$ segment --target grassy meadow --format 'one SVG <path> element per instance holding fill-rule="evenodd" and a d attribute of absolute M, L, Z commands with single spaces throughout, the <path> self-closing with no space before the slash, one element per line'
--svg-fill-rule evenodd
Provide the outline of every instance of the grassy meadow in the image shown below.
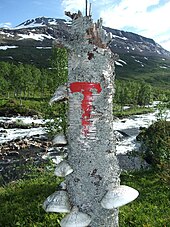
<path fill-rule="evenodd" d="M 64 179 L 60 179 L 54 176 L 53 171 L 53 167 L 47 168 L 48 165 L 36 168 L 32 167 L 32 173 L 24 179 L 12 182 L 7 185 L 0 187 L 0 222 L 2 227 L 26 226 L 27 227 L 53 227 L 60 226 L 60 221 L 64 214 L 52 213 L 47 213 L 43 210 L 42 205 L 45 199 L 56 190 L 59 184 Z M 122 207 L 120 207 L 119 216 L 120 227 L 125 227 L 129 226 L 134 227 L 169 227 L 170 219 L 170 185 L 163 181 L 158 172 L 151 170 L 135 172 L 124 172 L 121 176 L 121 183 L 133 187 L 139 191 L 140 195 L 136 200 Z"/>

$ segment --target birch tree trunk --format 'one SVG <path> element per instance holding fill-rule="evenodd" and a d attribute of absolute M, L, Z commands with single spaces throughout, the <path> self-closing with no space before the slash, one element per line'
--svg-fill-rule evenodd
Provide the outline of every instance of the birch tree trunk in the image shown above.
<path fill-rule="evenodd" d="M 72 26 L 69 26 L 64 36 L 55 41 L 55 45 L 65 47 L 69 50 L 68 63 L 68 93 L 65 86 L 59 86 L 50 102 L 65 100 L 69 96 L 68 127 L 67 135 L 68 141 L 68 160 L 58 164 L 55 170 L 55 176 L 66 177 L 66 189 L 64 184 L 61 191 L 56 192 L 47 198 L 42 207 L 48 212 L 64 212 L 69 213 L 61 221 L 60 226 L 65 227 L 118 227 L 118 207 L 126 204 L 134 200 L 139 194 L 137 190 L 124 185 L 119 186 L 120 184 L 119 176 L 120 172 L 115 152 L 115 137 L 113 131 L 113 106 L 112 106 L 114 90 L 114 62 L 116 58 L 107 46 L 111 36 L 105 33 L 102 27 L 102 21 L 100 20 L 96 23 L 93 22 L 90 16 L 83 17 L 79 10 L 78 14 L 72 14 L 68 12 L 65 13 L 73 19 Z M 53 141 L 54 145 L 58 143 L 63 144 L 67 144 L 62 135 L 58 135 Z"/>
<path fill-rule="evenodd" d="M 96 24 L 92 22 L 91 18 L 81 16 L 72 21 L 71 36 L 69 44 L 70 46 L 68 67 L 69 73 L 68 78 L 69 100 L 68 127 L 68 161 L 74 171 L 71 175 L 66 176 L 67 189 L 71 204 L 78 207 L 80 211 L 90 215 L 92 220 L 89 226 L 94 227 L 118 227 L 118 209 L 109 210 L 103 209 L 100 203 L 109 187 L 115 187 L 119 185 L 119 168 L 117 159 L 115 153 L 115 137 L 113 131 L 113 119 L 112 110 L 113 112 L 112 102 L 114 91 L 114 57 L 110 50 L 106 46 L 108 36 L 103 32 L 101 21 Z"/>

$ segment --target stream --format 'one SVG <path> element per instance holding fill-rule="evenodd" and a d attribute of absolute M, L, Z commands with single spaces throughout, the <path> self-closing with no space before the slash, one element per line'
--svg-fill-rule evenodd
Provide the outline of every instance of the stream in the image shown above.
<path fill-rule="evenodd" d="M 22 178 L 26 174 L 24 169 L 25 164 L 41 165 L 42 162 L 47 162 L 49 158 L 56 164 L 60 162 L 66 155 L 67 148 L 62 146 L 57 147 L 53 148 L 51 141 L 48 141 L 44 125 L 46 121 L 42 119 L 35 119 L 31 117 L 0 117 L 0 125 L 4 127 L 0 127 L 0 185 L 2 185 L 14 180 Z M 143 114 L 139 115 L 135 115 L 121 119 L 114 119 L 113 125 L 116 137 L 116 152 L 119 162 L 121 169 L 125 170 L 134 169 L 138 169 L 147 167 L 147 163 L 146 163 L 139 157 L 129 155 L 131 151 L 136 150 L 137 152 L 141 144 L 136 141 L 136 137 L 139 133 L 141 127 L 147 127 L 153 123 L 157 118 L 157 110 L 153 113 Z M 21 122 L 30 126 L 27 128 L 11 128 L 7 127 L 11 124 L 14 124 Z M 170 121 L 170 111 L 168 110 L 166 114 L 166 119 Z"/>

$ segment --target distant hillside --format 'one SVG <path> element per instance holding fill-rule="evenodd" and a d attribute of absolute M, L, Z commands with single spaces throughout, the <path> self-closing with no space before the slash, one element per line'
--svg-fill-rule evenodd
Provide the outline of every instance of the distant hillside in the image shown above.
<path fill-rule="evenodd" d="M 159 87 L 170 89 L 170 59 L 163 58 L 153 57 L 152 56 L 146 57 L 139 55 L 124 54 L 120 54 L 121 59 L 123 59 L 123 63 L 120 59 L 116 64 L 116 75 L 118 79 L 122 79 L 127 80 L 127 79 L 136 80 L 143 80 L 146 82 Z"/>
<path fill-rule="evenodd" d="M 170 86 L 170 52 L 164 49 L 152 39 L 148 38 L 129 32 L 122 31 L 115 29 L 104 27 L 107 32 L 111 32 L 113 37 L 112 41 L 110 45 L 112 51 L 119 54 L 120 58 L 116 63 L 117 78 L 122 79 L 144 79 L 145 81 L 155 85 L 165 87 Z M 62 19 L 39 17 L 40 18 L 31 19 L 24 22 L 12 29 L 0 28 L 0 61 L 8 61 L 16 63 L 21 62 L 23 63 L 34 64 L 39 67 L 50 67 L 50 59 L 52 51 L 52 43 L 55 38 L 67 35 L 66 34 L 66 30 L 71 23 Z"/>

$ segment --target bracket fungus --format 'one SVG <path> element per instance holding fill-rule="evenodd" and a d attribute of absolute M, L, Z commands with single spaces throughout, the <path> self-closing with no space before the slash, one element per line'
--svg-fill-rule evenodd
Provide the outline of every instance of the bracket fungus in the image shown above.
<path fill-rule="evenodd" d="M 57 134 L 54 138 L 52 142 L 54 146 L 55 145 L 66 145 L 67 143 L 67 142 L 66 138 L 64 134 Z"/>
<path fill-rule="evenodd" d="M 56 192 L 55 192 L 47 198 L 43 204 L 43 207 L 46 212 L 54 212 L 69 213 L 71 209 L 70 202 L 69 204 L 69 199 L 66 191 L 58 191 Z"/>
<path fill-rule="evenodd" d="M 58 87 L 53 96 L 50 100 L 49 104 L 51 105 L 53 102 L 64 101 L 66 99 L 68 99 L 67 86 L 66 85 L 62 85 Z"/>
<path fill-rule="evenodd" d="M 106 209 L 112 209 L 117 208 L 121 206 L 125 205 L 130 202 L 134 200 L 138 197 L 139 193 L 136 189 L 130 187 L 128 186 L 122 185 L 117 187 L 116 187 L 113 189 L 108 191 L 103 198 L 101 202 L 102 207 Z"/>
<path fill-rule="evenodd" d="M 66 157 L 67 159 L 68 154 L 67 153 L 59 152 L 61 153 L 57 152 L 49 152 L 45 154 L 42 156 L 42 159 L 47 160 L 51 160 L 54 162 L 52 163 L 58 164 L 64 160 Z"/>
<path fill-rule="evenodd" d="M 60 162 L 58 165 L 57 165 L 55 170 L 54 173 L 56 176 L 60 177 L 64 177 L 68 175 L 73 172 L 73 170 L 69 164 L 65 161 Z"/>
<path fill-rule="evenodd" d="M 59 184 L 59 188 L 63 189 L 61 190 L 66 190 L 67 186 L 65 181 L 64 181 Z"/>
<path fill-rule="evenodd" d="M 61 226 L 62 227 L 86 227 L 90 224 L 91 220 L 90 216 L 84 213 L 80 212 L 79 211 L 77 207 L 73 207 L 72 211 L 68 214 L 62 219 L 60 224 Z"/>

